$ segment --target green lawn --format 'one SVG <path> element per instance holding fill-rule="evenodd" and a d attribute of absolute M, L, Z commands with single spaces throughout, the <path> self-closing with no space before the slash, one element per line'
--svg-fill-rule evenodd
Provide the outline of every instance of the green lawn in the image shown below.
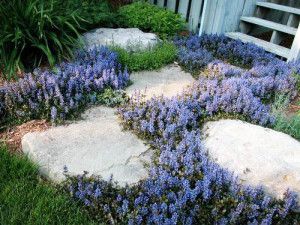
<path fill-rule="evenodd" d="M 10 225 L 19 224 L 25 225 L 26 224 L 76 224 L 84 225 L 89 224 L 94 224 L 88 217 L 70 198 L 69 196 L 58 191 L 54 186 L 41 181 L 38 175 L 36 166 L 24 157 L 9 154 L 7 148 L 0 144 L 0 224 Z"/>

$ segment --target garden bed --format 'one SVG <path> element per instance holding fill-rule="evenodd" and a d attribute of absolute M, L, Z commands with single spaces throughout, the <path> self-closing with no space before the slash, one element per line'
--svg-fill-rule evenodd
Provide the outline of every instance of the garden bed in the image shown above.
<path fill-rule="evenodd" d="M 50 67 L 42 70 L 38 68 L 20 78 L 0 87 L 0 126 L 8 130 L 2 134 L 8 138 L 8 145 L 11 151 L 19 146 L 21 136 L 28 131 L 40 131 L 56 125 L 75 122 L 87 108 L 91 107 L 90 112 L 98 112 L 95 106 L 104 105 L 118 108 L 113 110 L 106 108 L 109 115 L 92 113 L 88 120 L 78 122 L 67 127 L 52 128 L 36 135 L 42 150 L 50 149 L 51 154 L 42 153 L 38 156 L 60 167 L 66 160 L 56 164 L 61 159 L 60 155 L 65 149 L 72 157 L 65 157 L 80 164 L 80 170 L 85 168 L 83 157 L 91 159 L 104 158 L 100 154 L 102 139 L 107 134 L 105 150 L 109 149 L 111 140 L 117 147 L 117 154 L 112 159 L 126 155 L 122 165 L 109 165 L 107 170 L 124 165 L 141 156 L 146 150 L 131 157 L 126 149 L 134 150 L 128 141 L 137 142 L 141 146 L 147 145 L 153 154 L 148 160 L 147 175 L 127 185 L 117 183 L 112 179 L 80 171 L 84 174 L 68 174 L 67 165 L 64 169 L 66 180 L 57 186 L 40 178 L 38 168 L 22 156 L 10 155 L 6 147 L 0 147 L 0 164 L 3 182 L 0 182 L 0 222 L 17 224 L 21 222 L 28 224 L 43 222 L 53 223 L 57 221 L 74 224 L 232 224 L 297 224 L 300 220 L 298 195 L 291 190 L 287 190 L 280 199 L 265 192 L 264 188 L 246 185 L 235 173 L 221 166 L 210 154 L 204 143 L 203 126 L 208 121 L 232 118 L 284 132 L 300 140 L 300 121 L 298 114 L 291 118 L 284 116 L 283 112 L 298 94 L 300 70 L 300 62 L 285 62 L 256 46 L 222 36 L 212 35 L 170 37 L 182 31 L 184 23 L 179 16 L 145 3 L 138 2 L 122 7 L 112 18 L 124 18 L 111 26 L 137 27 L 147 32 L 155 32 L 164 41 L 148 51 L 147 48 L 136 52 L 130 52 L 115 46 L 100 46 L 90 50 L 79 49 L 66 60 L 57 59 L 54 64 L 44 50 L 36 52 L 36 59 L 48 59 Z M 140 91 L 129 98 L 123 90 L 131 84 L 130 77 L 131 72 L 138 86 L 144 88 L 143 75 L 150 81 L 153 75 L 160 79 L 167 77 L 165 82 L 155 81 L 153 91 L 146 98 Z M 43 146 L 49 140 L 59 146 L 60 140 L 54 138 L 55 130 L 66 140 L 71 140 L 74 146 L 82 148 L 98 143 L 100 147 L 96 149 L 88 149 L 81 157 L 73 158 L 67 143 L 60 144 L 64 148 L 56 153 L 53 145 Z M 133 140 L 125 137 L 124 147 L 118 141 L 118 136 L 109 139 L 110 126 L 118 128 L 118 135 L 123 135 L 121 125 Z M 167 92 L 158 85 L 169 85 L 173 73 L 178 78 L 175 91 Z M 176 60 L 185 73 L 178 66 L 169 74 L 163 66 Z M 108 131 L 94 130 L 107 122 L 106 117 L 113 118 L 106 127 Z M 13 71 L 26 65 L 26 57 L 20 60 Z M 17 212 L 33 199 L 33 203 L 25 208 L 24 216 Z M 89 5 L 84 5 L 83 15 L 90 10 Z M 49 49 L 60 49 L 56 41 Z M 103 18 L 93 17 L 99 25 Z M 47 159 L 52 153 L 58 160 Z M 180 90 L 185 81 L 190 86 Z M 65 23 L 58 30 L 57 35 L 64 29 Z M 115 152 L 107 152 L 105 156 L 112 156 Z M 59 57 L 61 53 L 50 52 Z M 295 171 L 296 181 L 300 175 Z M 86 129 L 79 129 L 82 123 Z M 144 20 L 148 15 L 152 20 Z M 194 75 L 195 83 L 189 73 Z M 68 43 L 63 49 L 70 48 Z M 80 131 L 83 138 L 79 141 Z M 4 32 L 10 32 L 7 26 Z M 26 136 L 33 137 L 34 133 Z M 128 93 L 132 94 L 130 87 Z"/>
<path fill-rule="evenodd" d="M 122 221 L 139 224 L 143 220 L 153 223 L 176 223 L 191 224 L 196 220 L 205 223 L 212 220 L 218 223 L 239 223 L 260 221 L 266 223 L 280 223 L 280 221 L 296 221 L 298 217 L 293 211 L 296 206 L 296 196 L 291 192 L 286 192 L 284 199 L 279 201 L 266 196 L 263 190 L 255 188 L 245 187 L 228 171 L 212 161 L 201 143 L 201 125 L 208 120 L 236 116 L 244 120 L 270 127 L 276 122 L 268 106 L 274 101 L 274 93 L 288 94 L 291 99 L 295 96 L 296 81 L 291 73 L 298 68 L 282 62 L 258 48 L 217 36 L 183 38 L 175 42 L 179 47 L 179 63 L 190 72 L 206 69 L 206 76 L 202 77 L 183 93 L 174 98 L 157 97 L 146 101 L 131 101 L 120 108 L 120 113 L 126 128 L 130 129 L 149 142 L 158 154 L 151 167 L 149 177 L 132 186 L 122 188 L 116 184 L 85 175 L 78 177 L 69 177 L 65 184 L 73 197 L 81 201 L 94 219 L 107 223 L 118 223 Z M 60 76 L 67 81 L 77 79 L 70 71 L 77 70 L 82 72 L 74 90 L 81 90 L 82 96 L 104 91 L 101 84 L 97 91 L 97 81 L 107 74 L 106 70 L 112 69 L 102 65 L 111 65 L 118 68 L 117 55 L 107 49 L 102 48 L 86 53 L 78 53 L 79 60 L 74 63 L 62 64 L 58 71 L 63 71 L 57 80 L 53 80 L 53 74 L 45 72 L 37 73 L 34 78 L 30 75 L 6 88 L 4 95 L 18 102 L 8 105 L 28 109 L 20 115 L 40 115 L 37 110 L 48 109 L 53 122 L 65 119 L 69 108 L 62 107 L 74 91 L 61 86 Z M 121 72 L 112 74 L 107 80 L 109 88 L 123 88 L 129 77 Z M 232 52 L 227 62 L 231 61 L 235 66 L 216 61 L 215 56 L 222 59 L 229 56 L 219 53 L 218 46 L 235 45 L 242 50 L 236 52 Z M 49 106 L 39 105 L 39 87 L 42 92 L 53 93 L 53 100 L 48 101 Z M 98 67 L 98 63 L 105 69 L 97 73 L 93 72 L 92 82 L 87 84 L 84 80 L 88 77 L 86 71 L 90 67 L 94 72 Z M 267 70 L 262 70 L 262 66 L 280 71 L 272 74 Z M 32 96 L 34 92 L 36 101 L 31 98 L 26 102 L 22 96 Z M 42 78 L 51 83 L 44 87 L 35 83 L 44 84 Z M 205 50 L 201 46 L 212 46 L 216 49 Z M 4 115 L 13 115 L 5 112 L 7 102 L 4 103 Z M 249 48 L 247 59 L 238 53 L 246 54 Z M 89 58 L 97 54 L 97 59 Z M 200 63 L 200 59 L 208 60 Z M 78 106 L 82 104 L 78 98 Z M 237 67 L 240 63 L 243 69 Z M 79 94 L 75 92 L 74 99 Z M 228 47 L 227 54 L 232 48 Z M 15 92 L 19 86 L 19 92 Z M 27 91 L 23 92 L 25 86 Z"/>

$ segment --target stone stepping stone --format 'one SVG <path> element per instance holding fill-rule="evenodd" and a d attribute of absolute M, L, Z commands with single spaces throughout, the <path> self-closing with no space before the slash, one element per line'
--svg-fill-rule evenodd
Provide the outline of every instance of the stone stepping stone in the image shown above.
<path fill-rule="evenodd" d="M 64 180 L 63 167 L 67 166 L 70 174 L 75 175 L 82 174 L 85 170 L 91 174 L 99 175 L 108 180 L 112 174 L 114 179 L 123 187 L 126 183 L 133 184 L 147 177 L 149 171 L 143 165 L 151 163 L 151 159 L 152 153 L 145 144 L 132 133 L 128 131 L 123 131 L 116 113 L 116 109 L 101 106 L 89 109 L 83 116 L 84 120 L 65 126 L 54 127 L 46 131 L 30 133 L 26 134 L 22 139 L 22 144 L 23 152 L 40 166 L 40 172 L 45 176 L 57 182 Z M 162 95 L 170 97 L 180 93 L 182 89 L 192 83 L 194 80 L 190 74 L 183 72 L 179 66 L 174 65 L 170 65 L 158 71 L 150 72 L 148 71 L 132 74 L 131 80 L 135 83 L 126 90 L 127 94 L 132 94 L 136 90 L 140 90 L 143 92 L 147 87 L 146 94 L 147 98 L 157 95 Z"/>
<path fill-rule="evenodd" d="M 145 100 L 149 99 L 153 96 L 158 96 L 163 95 L 166 97 L 171 97 L 181 93 L 183 89 L 190 85 L 195 81 L 191 74 L 183 71 L 179 66 L 175 64 L 171 64 L 157 71 L 146 71 L 134 73 L 131 74 L 130 78 L 134 83 L 126 89 L 126 93 L 130 96 L 139 90 L 143 94 L 145 94 Z"/>
<path fill-rule="evenodd" d="M 221 121 L 209 122 L 204 125 L 204 143 L 209 153 L 213 159 L 223 167 L 228 169 L 238 175 L 245 184 L 249 184 L 255 186 L 263 186 L 268 193 L 278 198 L 282 198 L 285 191 L 289 189 L 300 194 L 300 143 L 288 135 L 277 131 L 237 120 L 219 120 Z"/>
<path fill-rule="evenodd" d="M 118 46 L 128 50 L 129 51 L 136 51 L 148 49 L 154 47 L 160 40 L 156 34 L 143 32 L 137 28 L 119 28 L 115 29 L 111 28 L 100 28 L 88 32 L 83 35 L 83 39 L 86 49 L 91 49 L 97 46 Z"/>
<path fill-rule="evenodd" d="M 150 162 L 151 158 L 151 152 L 145 144 L 132 133 L 127 131 L 123 131 L 118 118 L 115 114 L 115 109 L 100 106 L 88 110 L 83 116 L 84 120 L 65 126 L 55 127 L 43 132 L 28 133 L 23 137 L 22 142 L 23 152 L 40 165 L 40 172 L 47 177 L 57 182 L 64 180 L 63 167 L 67 166 L 70 174 L 77 175 L 87 171 L 91 174 L 101 175 L 104 179 L 108 180 L 112 174 L 114 179 L 120 183 L 123 187 L 126 183 L 131 184 L 135 183 L 148 176 L 147 170 L 144 166 L 144 162 Z"/>

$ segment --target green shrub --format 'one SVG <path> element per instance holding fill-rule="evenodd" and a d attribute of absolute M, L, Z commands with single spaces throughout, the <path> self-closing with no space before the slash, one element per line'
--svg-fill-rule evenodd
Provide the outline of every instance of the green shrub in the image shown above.
<path fill-rule="evenodd" d="M 16 225 L 20 224 L 24 225 L 43 224 L 94 224 L 85 213 L 65 194 L 52 186 L 41 181 L 38 175 L 37 167 L 24 157 L 10 154 L 7 150 L 6 147 L 0 144 L 0 224 L 5 224 Z"/>
<path fill-rule="evenodd" d="M 87 30 L 102 27 L 111 27 L 115 25 L 116 13 L 113 12 L 112 8 L 109 3 L 105 0 L 64 0 L 67 4 L 66 8 L 68 9 L 67 14 L 77 11 L 80 17 L 85 23 L 82 24 L 82 29 Z"/>
<path fill-rule="evenodd" d="M 120 7 L 124 5 L 129 4 L 133 2 L 133 0 L 108 0 L 110 4 L 114 9 L 118 9 Z"/>
<path fill-rule="evenodd" d="M 119 9 L 119 22 L 121 26 L 130 27 L 135 27 L 147 32 L 152 32 L 157 33 L 160 37 L 164 39 L 168 37 L 174 36 L 176 34 L 184 28 L 185 23 L 179 14 L 174 14 L 172 11 L 165 9 L 159 7 L 145 2 L 136 2 L 124 6 Z"/>
<path fill-rule="evenodd" d="M 275 102 L 272 108 L 272 112 L 275 118 L 275 123 L 273 127 L 273 129 L 277 130 L 278 131 L 283 132 L 299 140 L 300 140 L 300 112 L 297 114 L 289 116 L 286 113 L 289 102 L 289 98 L 286 96 L 281 95 L 275 97 Z"/>
<path fill-rule="evenodd" d="M 174 61 L 176 57 L 177 49 L 172 43 L 164 42 L 163 43 L 151 49 L 147 50 L 143 50 L 136 52 L 129 52 L 121 48 L 117 47 L 112 47 L 114 51 L 118 53 L 120 62 L 124 67 L 126 66 L 129 71 L 134 71 L 153 70 L 158 69 L 167 64 L 174 62 Z"/>

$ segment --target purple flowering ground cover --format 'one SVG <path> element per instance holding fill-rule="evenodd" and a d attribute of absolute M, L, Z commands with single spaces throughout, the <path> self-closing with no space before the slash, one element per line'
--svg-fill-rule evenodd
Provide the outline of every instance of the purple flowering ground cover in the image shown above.
<path fill-rule="evenodd" d="M 125 87 L 129 80 L 129 75 L 126 70 L 122 72 L 121 67 L 118 61 L 118 55 L 105 47 L 101 47 L 90 51 L 78 51 L 75 55 L 74 61 L 62 63 L 51 71 L 47 70 L 43 71 L 38 69 L 31 73 L 25 75 L 25 77 L 13 83 L 9 83 L 0 88 L 0 124 L 11 120 L 20 122 L 32 119 L 46 118 L 55 121 L 63 120 L 72 116 L 77 115 L 89 103 L 94 103 L 97 99 L 97 94 L 103 92 L 105 88 L 120 89 Z"/>
<path fill-rule="evenodd" d="M 207 35 L 200 37 L 179 38 L 175 42 L 179 48 L 179 61 L 182 66 L 192 71 L 201 69 L 209 64 L 206 76 L 201 77 L 189 88 L 179 95 L 172 98 L 156 97 L 144 102 L 141 95 L 133 96 L 128 104 L 121 107 L 119 113 L 125 128 L 132 130 L 151 145 L 155 154 L 149 169 L 149 177 L 135 185 L 122 188 L 115 184 L 112 180 L 108 182 L 86 174 L 69 178 L 66 184 L 68 190 L 75 199 L 79 200 L 90 213 L 99 221 L 110 224 L 260 224 L 264 225 L 273 224 L 297 224 L 300 220 L 299 214 L 294 211 L 298 204 L 296 195 L 291 191 L 287 190 L 284 199 L 276 200 L 265 194 L 261 187 L 252 187 L 242 185 L 237 177 L 211 160 L 208 153 L 202 144 L 202 137 L 201 128 L 204 121 L 222 117 L 234 116 L 255 123 L 265 126 L 272 126 L 275 119 L 270 112 L 270 106 L 275 94 L 285 94 L 292 98 L 296 95 L 296 77 L 299 72 L 299 63 L 286 63 L 252 44 L 245 44 L 220 36 Z M 219 60 L 231 63 L 242 68 L 233 67 Z"/>
<path fill-rule="evenodd" d="M 106 181 L 86 174 L 75 177 L 68 177 L 65 187 L 70 194 L 84 206 L 97 221 L 110 224 L 281 224 L 296 224 L 300 219 L 299 213 L 293 212 L 297 205 L 296 195 L 291 191 L 287 191 L 283 200 L 276 200 L 264 194 L 263 188 L 243 186 L 237 177 L 211 160 L 202 144 L 201 127 L 205 121 L 225 117 L 236 117 L 271 128 L 275 119 L 270 112 L 270 107 L 276 94 L 288 95 L 291 100 L 297 95 L 296 85 L 300 72 L 300 62 L 286 63 L 252 44 L 247 44 L 229 39 L 223 36 L 205 35 L 200 37 L 194 36 L 178 38 L 174 41 L 178 49 L 178 61 L 183 68 L 195 74 L 204 71 L 205 75 L 198 78 L 195 83 L 181 94 L 172 98 L 157 97 L 145 102 L 140 95 L 133 96 L 130 101 L 118 110 L 125 128 L 132 130 L 152 146 L 155 156 L 149 170 L 149 177 L 133 186 L 121 188 L 112 181 Z M 128 71 L 123 71 L 118 61 L 118 54 L 103 47 L 88 52 L 78 51 L 74 61 L 60 64 L 52 71 L 37 70 L 14 83 L 7 84 L 0 89 L 0 124 L 10 120 L 19 121 L 40 118 L 45 118 L 58 121 L 77 115 L 87 104 L 97 102 L 97 94 L 102 92 L 107 88 L 122 89 L 129 83 Z"/>

